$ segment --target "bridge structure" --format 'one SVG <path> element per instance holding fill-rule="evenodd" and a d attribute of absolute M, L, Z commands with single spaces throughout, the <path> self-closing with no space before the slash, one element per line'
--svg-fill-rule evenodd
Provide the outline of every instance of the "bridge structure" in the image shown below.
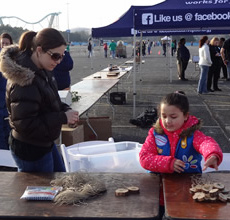
<path fill-rule="evenodd" d="M 35 22 L 29 22 L 16 16 L 0 16 L 0 26 L 8 25 L 12 26 L 25 28 L 29 30 L 41 29 L 42 28 L 50 27 L 54 28 L 59 29 L 59 14 L 62 12 L 53 12 L 55 13 L 50 13 L 39 20 Z"/>

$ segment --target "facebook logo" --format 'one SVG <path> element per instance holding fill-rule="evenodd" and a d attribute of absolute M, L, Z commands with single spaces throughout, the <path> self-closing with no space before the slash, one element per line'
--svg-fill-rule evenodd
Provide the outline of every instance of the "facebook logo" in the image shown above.
<path fill-rule="evenodd" d="M 151 13 L 144 13 L 146 14 L 142 14 L 142 24 L 145 25 L 152 25 L 153 23 L 153 14 Z"/>

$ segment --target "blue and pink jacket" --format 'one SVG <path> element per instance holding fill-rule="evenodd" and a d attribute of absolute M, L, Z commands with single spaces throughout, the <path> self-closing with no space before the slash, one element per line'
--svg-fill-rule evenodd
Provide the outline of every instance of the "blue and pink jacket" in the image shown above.
<path fill-rule="evenodd" d="M 223 154 L 221 149 L 215 140 L 211 137 L 206 135 L 199 130 L 201 126 L 200 121 L 194 116 L 189 116 L 188 120 L 184 124 L 181 128 L 173 132 L 170 132 L 165 129 L 160 119 L 156 123 L 153 128 L 149 129 L 148 135 L 143 145 L 139 155 L 140 159 L 140 163 L 143 168 L 149 171 L 157 173 L 174 173 L 174 163 L 177 158 L 185 162 L 186 167 L 184 172 L 195 173 L 201 173 L 202 169 L 200 163 L 203 155 L 205 161 L 210 157 L 214 155 L 218 158 L 218 165 L 222 162 Z"/>

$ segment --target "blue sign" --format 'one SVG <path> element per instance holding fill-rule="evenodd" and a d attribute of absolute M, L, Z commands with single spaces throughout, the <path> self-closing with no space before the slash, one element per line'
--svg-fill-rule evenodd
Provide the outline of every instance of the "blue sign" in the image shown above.
<path fill-rule="evenodd" d="M 230 22 L 230 8 L 226 9 L 209 9 L 175 10 L 137 10 L 135 13 L 135 29 L 139 30 L 156 29 L 171 29 L 178 28 L 176 29 L 187 28 L 197 28 L 220 27 L 225 27 L 229 26 Z"/>

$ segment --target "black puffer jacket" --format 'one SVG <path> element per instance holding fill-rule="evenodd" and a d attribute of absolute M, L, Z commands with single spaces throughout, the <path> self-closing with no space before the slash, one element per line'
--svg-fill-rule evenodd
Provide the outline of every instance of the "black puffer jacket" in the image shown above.
<path fill-rule="evenodd" d="M 7 80 L 7 88 L 6 101 L 10 119 L 10 124 L 12 128 L 12 133 L 13 137 L 20 141 L 30 144 L 43 147 L 50 147 L 53 143 L 53 141 L 59 137 L 62 124 L 67 123 L 67 118 L 64 112 L 71 108 L 69 106 L 61 102 L 57 89 L 54 78 L 52 77 L 52 73 L 37 68 L 32 61 L 28 54 L 19 52 L 17 45 L 8 48 L 4 48 L 1 52 L 0 59 L 0 68 L 4 76 Z"/>

